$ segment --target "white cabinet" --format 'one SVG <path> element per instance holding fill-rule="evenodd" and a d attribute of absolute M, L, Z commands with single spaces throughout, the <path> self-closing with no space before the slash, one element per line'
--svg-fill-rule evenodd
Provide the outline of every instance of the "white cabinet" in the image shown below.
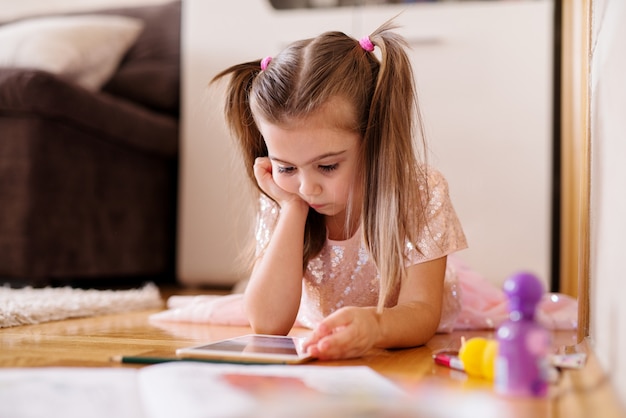
<path fill-rule="evenodd" d="M 188 284 L 232 284 L 240 277 L 238 256 L 243 248 L 250 221 L 243 175 L 222 117 L 223 102 L 219 89 L 206 87 L 216 73 L 233 64 L 274 54 L 291 41 L 330 30 L 341 30 L 359 38 L 398 13 L 399 30 L 409 41 L 430 151 L 429 162 L 444 172 L 450 184 L 452 198 L 469 240 L 470 248 L 459 255 L 490 280 L 499 284 L 506 276 L 519 269 L 533 270 L 549 282 L 550 246 L 552 40 L 553 2 L 548 0 L 505 2 L 451 2 L 327 9 L 274 10 L 263 0 L 231 0 L 223 2 L 204 0 L 185 0 L 183 4 L 183 106 L 178 257 L 178 280 Z"/>

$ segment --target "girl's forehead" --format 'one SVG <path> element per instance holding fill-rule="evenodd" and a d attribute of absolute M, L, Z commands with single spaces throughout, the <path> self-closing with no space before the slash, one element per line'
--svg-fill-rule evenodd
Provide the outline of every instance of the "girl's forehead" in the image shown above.
<path fill-rule="evenodd" d="M 259 127 L 268 147 L 276 149 L 280 148 L 285 150 L 290 149 L 298 150 L 300 147 L 321 149 L 322 148 L 330 148 L 345 147 L 347 143 L 357 142 L 358 136 L 354 131 L 338 127 L 334 123 L 324 119 L 320 119 L 314 121 L 310 120 L 293 123 L 287 125 L 281 124 L 261 123 Z"/>
<path fill-rule="evenodd" d="M 274 124 L 261 122 L 259 127 L 264 138 L 270 158 L 297 165 L 305 165 L 318 160 L 323 156 L 342 155 L 351 155 L 357 152 L 361 137 L 356 132 L 336 127 L 334 123 L 328 124 L 322 120 L 317 122 L 292 124 L 288 127 Z"/>

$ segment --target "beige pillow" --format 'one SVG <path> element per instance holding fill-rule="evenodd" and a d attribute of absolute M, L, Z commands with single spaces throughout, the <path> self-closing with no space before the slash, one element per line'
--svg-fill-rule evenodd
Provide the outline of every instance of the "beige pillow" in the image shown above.
<path fill-rule="evenodd" d="M 141 20 L 120 16 L 90 15 L 60 16 L 28 19 L 0 26 L 0 67 L 34 68 L 57 74 L 77 83 L 90 90 L 98 90 L 113 75 L 126 51 L 130 48 L 139 35 L 143 27 Z"/>

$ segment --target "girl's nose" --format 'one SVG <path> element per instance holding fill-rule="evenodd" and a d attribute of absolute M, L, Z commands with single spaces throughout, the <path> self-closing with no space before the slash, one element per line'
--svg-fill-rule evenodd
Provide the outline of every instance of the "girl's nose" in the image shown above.
<path fill-rule="evenodd" d="M 300 181 L 299 193 L 303 196 L 316 196 L 320 194 L 322 190 L 321 185 L 313 179 L 305 176 L 303 176 Z"/>

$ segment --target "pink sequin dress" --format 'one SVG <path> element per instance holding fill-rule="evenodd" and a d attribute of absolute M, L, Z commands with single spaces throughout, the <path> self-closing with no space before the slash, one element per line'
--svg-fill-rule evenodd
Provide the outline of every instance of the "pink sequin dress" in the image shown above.
<path fill-rule="evenodd" d="M 344 306 L 376 306 L 378 300 L 380 279 L 377 269 L 366 248 L 360 229 L 352 237 L 344 241 L 327 240 L 321 252 L 309 262 L 304 274 L 302 296 L 298 318 L 298 324 L 312 329 L 327 315 Z M 405 254 L 407 266 L 436 259 L 467 247 L 466 239 L 449 197 L 447 180 L 437 171 L 429 167 L 427 183 L 418 185 L 421 190 L 428 190 L 429 196 L 424 199 L 428 226 L 423 226 L 415 243 L 406 242 Z M 268 245 L 279 214 L 279 207 L 264 195 L 261 199 L 256 233 L 258 253 Z M 461 308 L 457 288 L 458 280 L 453 266 L 449 264 L 446 272 L 444 304 L 440 329 L 445 330 L 451 327 Z M 399 286 L 388 302 L 388 306 L 396 305 L 399 291 Z"/>

